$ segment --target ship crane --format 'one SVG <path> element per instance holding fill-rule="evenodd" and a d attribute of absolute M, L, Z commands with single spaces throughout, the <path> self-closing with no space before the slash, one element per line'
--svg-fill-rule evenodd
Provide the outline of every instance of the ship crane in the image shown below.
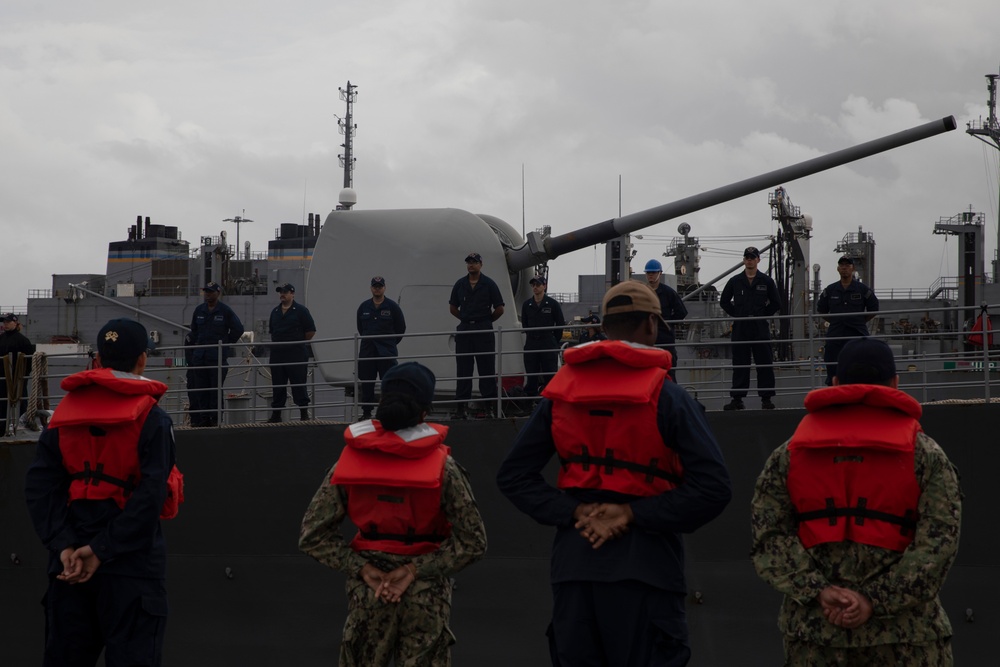
<path fill-rule="evenodd" d="M 988 112 L 985 121 L 981 118 L 977 121 L 970 121 L 967 125 L 966 133 L 1000 150 L 1000 122 L 997 117 L 996 108 L 997 82 L 1000 74 L 987 74 L 989 96 L 987 104 Z M 997 247 L 992 264 L 993 281 L 997 282 L 1000 275 L 1000 206 L 998 206 L 997 235 Z M 1000 177 L 998 178 L 998 193 L 1000 193 Z M 998 201 L 1000 201 L 1000 194 L 998 194 Z"/>
<path fill-rule="evenodd" d="M 812 235 L 812 216 L 802 214 L 800 208 L 792 203 L 788 193 L 782 185 L 768 194 L 768 203 L 771 209 L 771 218 L 779 223 L 780 228 L 775 246 L 777 258 L 774 264 L 774 279 L 783 300 L 781 315 L 805 316 L 809 313 L 811 288 L 809 274 L 810 239 Z M 793 360 L 797 358 L 796 349 L 808 335 L 809 320 L 805 317 L 797 317 L 793 320 L 783 318 L 779 322 L 778 360 Z"/>

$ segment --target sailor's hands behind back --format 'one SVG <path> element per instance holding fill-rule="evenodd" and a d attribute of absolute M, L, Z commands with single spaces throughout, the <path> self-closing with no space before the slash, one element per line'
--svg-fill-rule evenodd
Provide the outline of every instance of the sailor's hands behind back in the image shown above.
<path fill-rule="evenodd" d="M 601 503 L 595 504 L 579 505 L 574 515 L 577 519 L 575 527 L 583 538 L 589 541 L 594 549 L 599 548 L 608 541 L 622 536 L 628 532 L 629 526 L 633 519 L 633 515 L 630 506 L 625 504 Z"/>
<path fill-rule="evenodd" d="M 853 629 L 859 627 L 868 621 L 873 612 L 873 606 L 871 602 L 865 595 L 850 589 L 831 585 L 823 589 L 817 597 L 826 618 L 831 624 L 847 629 Z"/>
<path fill-rule="evenodd" d="M 370 563 L 365 563 L 359 575 L 377 598 L 386 603 L 399 603 L 403 595 L 415 579 L 415 569 L 412 564 L 405 564 L 389 572 L 385 572 Z"/>
<path fill-rule="evenodd" d="M 91 579 L 101 563 L 89 544 L 75 549 L 71 548 L 64 549 L 59 555 L 64 569 L 57 577 L 57 579 L 69 584 L 83 583 Z"/>

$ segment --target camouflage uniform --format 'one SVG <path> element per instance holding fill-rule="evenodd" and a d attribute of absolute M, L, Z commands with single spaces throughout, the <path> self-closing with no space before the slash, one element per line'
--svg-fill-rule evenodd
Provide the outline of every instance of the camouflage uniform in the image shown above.
<path fill-rule="evenodd" d="M 465 472 L 450 456 L 446 460 L 441 502 L 445 514 L 452 525 L 452 533 L 436 551 L 419 556 L 399 555 L 376 551 L 355 552 L 341 533 L 341 525 L 347 516 L 347 495 L 345 489 L 329 484 L 333 469 L 328 472 L 306 511 L 300 530 L 300 549 L 322 563 L 347 574 L 348 617 L 344 628 L 339 663 L 342 667 L 369 667 L 385 665 L 394 657 L 396 667 L 447 666 L 451 664 L 450 646 L 456 641 L 448 626 L 451 604 L 451 587 L 450 576 L 482 557 L 486 549 L 485 528 Z M 376 599 L 374 593 L 360 577 L 360 571 L 367 562 L 386 572 L 411 562 L 416 567 L 416 577 L 398 604 L 385 603 Z"/>
<path fill-rule="evenodd" d="M 937 596 L 957 552 L 960 531 L 961 497 L 957 472 L 937 442 L 920 432 L 915 442 L 914 469 L 921 491 L 918 507 L 919 518 L 914 540 L 903 553 L 848 541 L 818 544 L 807 551 L 799 540 L 793 507 L 786 486 L 789 464 L 788 441 L 772 453 L 758 479 L 751 508 L 753 539 L 751 556 L 758 575 L 785 595 L 778 622 L 785 639 L 786 665 L 824 666 L 829 665 L 951 665 L 951 624 Z M 827 622 L 816 597 L 827 585 L 836 585 L 860 592 L 870 598 L 875 612 L 863 626 L 846 630 Z"/>

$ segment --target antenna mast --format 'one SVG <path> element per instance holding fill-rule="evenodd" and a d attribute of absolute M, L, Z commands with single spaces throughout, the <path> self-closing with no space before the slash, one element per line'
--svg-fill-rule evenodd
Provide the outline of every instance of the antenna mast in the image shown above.
<path fill-rule="evenodd" d="M 339 87 L 340 99 L 346 102 L 346 117 L 342 118 L 336 116 L 341 134 L 345 136 L 345 142 L 340 146 L 344 149 L 344 153 L 339 155 L 340 164 L 344 171 L 343 188 L 353 188 L 353 172 L 356 160 L 353 156 L 353 140 L 358 126 L 353 121 L 353 106 L 357 96 L 357 86 L 353 85 L 348 80 L 346 89 Z"/>
<path fill-rule="evenodd" d="M 967 125 L 967 134 L 972 136 L 1000 150 L 1000 123 L 997 118 L 996 111 L 996 104 L 997 82 L 1000 74 L 985 75 L 988 80 L 988 115 L 985 121 L 981 118 L 977 121 L 970 121 Z M 1000 278 L 1000 178 L 998 178 L 998 210 L 997 233 L 997 248 L 992 265 L 993 281 L 997 282 Z"/>

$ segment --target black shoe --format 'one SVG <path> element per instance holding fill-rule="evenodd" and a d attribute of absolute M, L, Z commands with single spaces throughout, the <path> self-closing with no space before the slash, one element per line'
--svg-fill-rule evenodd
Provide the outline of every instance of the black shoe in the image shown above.
<path fill-rule="evenodd" d="M 282 421 L 281 414 L 281 410 L 272 411 L 271 417 L 265 423 L 279 423 Z"/>
<path fill-rule="evenodd" d="M 300 420 L 303 421 L 309 421 L 310 419 L 309 412 L 308 408 L 300 408 Z"/>
<path fill-rule="evenodd" d="M 465 420 L 469 418 L 467 413 L 464 408 L 458 410 L 451 415 L 451 420 Z"/>
<path fill-rule="evenodd" d="M 730 403 L 723 406 L 724 411 L 742 410 L 746 408 L 741 398 L 733 398 Z"/>
<path fill-rule="evenodd" d="M 775 409 L 775 406 L 770 397 L 762 397 L 761 402 L 761 407 L 766 410 Z"/>
<path fill-rule="evenodd" d="M 360 420 L 360 421 L 364 421 L 371 420 L 372 418 L 372 411 L 367 409 L 363 411 Z"/>

